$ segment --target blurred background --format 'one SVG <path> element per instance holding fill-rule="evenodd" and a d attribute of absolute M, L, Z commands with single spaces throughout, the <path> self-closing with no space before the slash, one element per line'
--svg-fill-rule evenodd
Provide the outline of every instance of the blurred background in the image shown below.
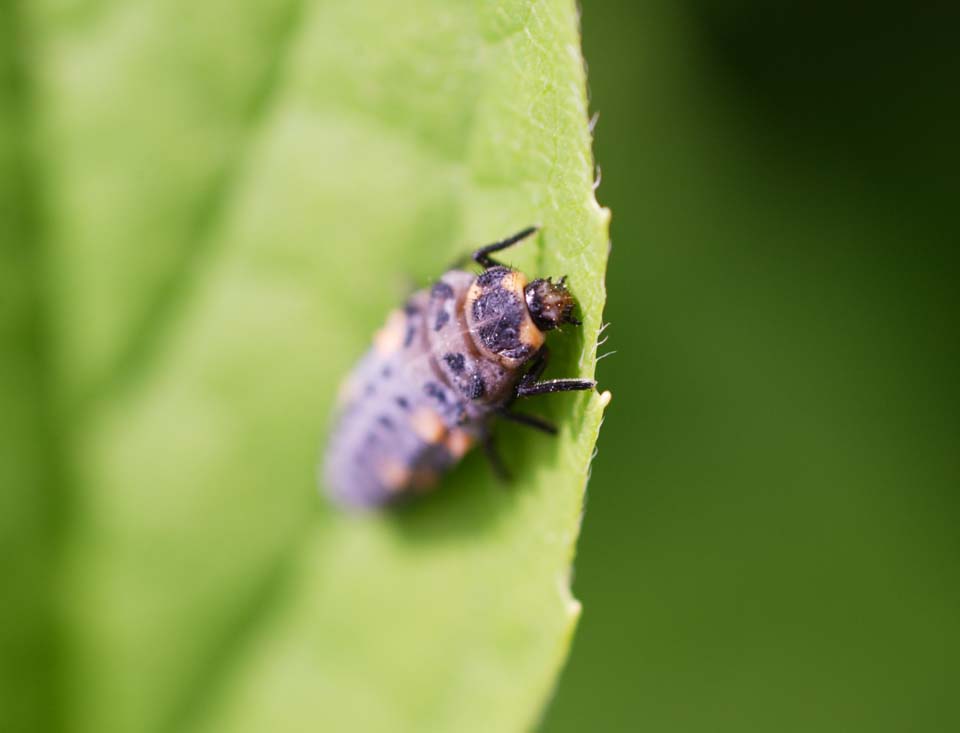
<path fill-rule="evenodd" d="M 585 606 L 573 652 L 544 725 L 544 730 L 753 731 L 943 731 L 960 729 L 960 511 L 960 390 L 957 383 L 958 111 L 959 56 L 956 14 L 898 4 L 583 0 L 582 22 L 593 109 L 600 112 L 595 151 L 604 176 L 597 198 L 613 210 L 608 309 L 611 356 L 599 364 L 599 380 L 615 394 L 601 436 L 578 553 L 574 590 Z"/>

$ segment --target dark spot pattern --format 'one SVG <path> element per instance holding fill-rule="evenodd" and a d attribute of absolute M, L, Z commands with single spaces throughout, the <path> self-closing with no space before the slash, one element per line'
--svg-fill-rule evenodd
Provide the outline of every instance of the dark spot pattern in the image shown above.
<path fill-rule="evenodd" d="M 478 276 L 477 281 L 478 285 L 485 289 L 499 284 L 510 271 L 509 268 L 502 266 L 495 266 L 485 271 Z"/>
<path fill-rule="evenodd" d="M 461 373 L 465 367 L 465 359 L 463 354 L 459 353 L 448 353 L 443 356 L 444 360 L 454 373 Z"/>
<path fill-rule="evenodd" d="M 509 355 L 523 345 L 519 342 L 519 329 L 523 318 L 525 305 L 511 292 L 499 287 L 494 287 L 480 295 L 473 303 L 472 314 L 477 327 L 477 333 L 485 346 L 495 352 Z"/>
<path fill-rule="evenodd" d="M 442 404 L 447 404 L 447 398 L 446 393 L 442 387 L 435 382 L 430 381 L 424 384 L 424 391 L 427 396 L 435 399 Z"/>
<path fill-rule="evenodd" d="M 512 268 L 494 267 L 474 275 L 461 271 L 449 272 L 409 298 L 400 307 L 403 317 L 392 316 L 391 346 L 402 342 L 401 351 L 371 350 L 356 369 L 352 379 L 358 394 L 343 393 L 349 397 L 328 448 L 326 477 L 337 498 L 348 504 L 371 506 L 392 502 L 413 487 L 398 487 L 400 492 L 389 492 L 378 475 L 379 470 L 402 464 L 414 476 L 445 472 L 457 461 L 446 441 L 429 444 L 417 437 L 410 419 L 420 407 L 429 408 L 449 431 L 461 425 L 473 436 L 481 431 L 495 408 L 512 398 L 510 389 L 523 374 L 514 355 L 528 347 L 520 340 L 530 319 L 525 292 L 514 291 Z M 470 332 L 463 328 L 469 320 Z"/>
<path fill-rule="evenodd" d="M 467 395 L 469 399 L 478 399 L 482 397 L 486 394 L 487 388 L 486 384 L 482 377 L 478 372 L 471 375 L 470 382 L 467 391 Z"/>
<path fill-rule="evenodd" d="M 454 291 L 450 285 L 442 281 L 439 281 L 434 284 L 431 290 L 431 296 L 434 298 L 444 300 L 449 299 L 454 297 Z"/>

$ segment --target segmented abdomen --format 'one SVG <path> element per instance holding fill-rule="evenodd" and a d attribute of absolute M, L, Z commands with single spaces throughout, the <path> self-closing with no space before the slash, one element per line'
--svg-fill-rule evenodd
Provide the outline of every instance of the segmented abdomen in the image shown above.
<path fill-rule="evenodd" d="M 468 409 L 467 400 L 446 382 L 431 353 L 426 330 L 437 324 L 428 322 L 431 294 L 421 290 L 410 298 L 405 308 L 391 313 L 385 326 L 375 336 L 373 346 L 355 367 L 342 386 L 339 411 L 333 427 L 325 461 L 325 480 L 334 498 L 344 504 L 361 506 L 382 504 L 409 493 L 427 490 L 472 447 L 480 428 L 475 410 Z"/>

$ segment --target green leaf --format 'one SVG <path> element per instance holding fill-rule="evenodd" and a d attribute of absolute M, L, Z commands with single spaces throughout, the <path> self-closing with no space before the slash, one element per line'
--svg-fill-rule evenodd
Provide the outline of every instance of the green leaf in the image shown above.
<path fill-rule="evenodd" d="M 3 135 L 16 195 L 35 204 L 38 222 L 18 228 L 11 251 L 23 289 L 15 328 L 43 347 L 29 349 L 4 327 L 4 349 L 22 355 L 25 366 L 0 384 L 19 400 L 25 423 L 12 501 L 25 516 L 56 497 L 63 518 L 34 533 L 24 524 L 4 534 L 33 544 L 39 566 L 56 553 L 59 606 L 25 582 L 15 588 L 50 612 L 32 619 L 38 649 L 55 637 L 61 645 L 32 712 L 56 700 L 62 729 L 79 731 L 512 730 L 534 725 L 562 664 L 579 608 L 569 593 L 569 575 L 589 464 L 604 402 L 598 394 L 557 396 L 537 406 L 563 427 L 557 440 L 505 425 L 500 434 L 517 481 L 506 490 L 495 483 L 480 457 L 471 455 L 429 499 L 401 512 L 347 517 L 318 495 L 315 471 L 337 384 L 409 284 L 436 277 L 455 254 L 537 222 L 544 229 L 511 260 L 533 275 L 568 275 L 584 317 L 584 328 L 554 336 L 553 376 L 592 375 L 604 296 L 608 214 L 595 202 L 585 83 L 573 0 L 306 3 L 301 0 L 124 2 L 19 1 L 9 67 L 19 85 Z M 40 319 L 28 308 L 35 294 L 43 300 Z"/>

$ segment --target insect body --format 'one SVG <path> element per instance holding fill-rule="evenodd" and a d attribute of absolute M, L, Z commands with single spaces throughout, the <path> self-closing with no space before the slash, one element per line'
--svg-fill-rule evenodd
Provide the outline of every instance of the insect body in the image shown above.
<path fill-rule="evenodd" d="M 593 389 L 595 381 L 582 379 L 539 380 L 549 360 L 544 333 L 564 323 L 580 325 L 573 315 L 574 299 L 561 280 L 554 284 L 549 278 L 529 281 L 522 273 L 493 261 L 490 254 L 515 244 L 537 230 L 530 228 L 474 252 L 473 259 L 485 269 L 478 275 L 454 268 L 427 290 L 417 291 L 402 308 L 391 313 L 372 346 L 344 383 L 326 457 L 325 478 L 334 498 L 345 505 L 376 506 L 428 489 L 475 444 L 482 443 L 497 473 L 505 474 L 491 440 L 491 422 L 499 416 L 554 434 L 556 428 L 539 418 L 510 410 L 516 399 L 555 392 Z"/>

